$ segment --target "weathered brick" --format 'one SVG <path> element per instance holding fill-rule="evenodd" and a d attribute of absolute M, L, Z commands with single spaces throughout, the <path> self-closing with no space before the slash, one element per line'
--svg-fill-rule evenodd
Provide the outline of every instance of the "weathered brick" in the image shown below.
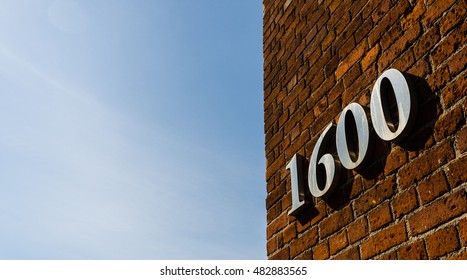
<path fill-rule="evenodd" d="M 406 11 L 409 6 L 409 1 L 397 1 L 395 6 L 391 9 L 386 14 L 371 31 L 368 36 L 368 40 L 371 47 L 375 45 L 378 41 L 393 24 L 395 24 L 402 14 Z"/>
<path fill-rule="evenodd" d="M 451 33 L 435 48 L 431 54 L 432 61 L 434 67 L 436 67 L 445 61 L 450 56 L 456 52 L 462 44 L 463 45 L 467 40 L 465 35 L 467 27 L 467 22 L 465 22 L 461 28 Z"/>
<path fill-rule="evenodd" d="M 456 139 L 457 145 L 457 149 L 459 153 L 464 153 L 467 149 L 467 126 L 465 127 L 457 133 Z"/>
<path fill-rule="evenodd" d="M 405 260 L 423 260 L 428 259 L 428 256 L 426 252 L 424 240 L 418 240 L 416 241 L 411 243 L 404 246 L 397 250 L 398 259 Z"/>
<path fill-rule="evenodd" d="M 384 173 L 387 175 L 391 174 L 407 162 L 407 154 L 405 150 L 399 147 L 395 147 L 397 148 L 392 149 L 390 153 L 387 157 L 385 164 Z"/>
<path fill-rule="evenodd" d="M 361 65 L 363 70 L 366 70 L 372 63 L 376 61 L 377 58 L 380 53 L 381 48 L 379 44 L 376 44 L 372 49 L 368 51 L 364 57 L 362 58 Z"/>
<path fill-rule="evenodd" d="M 425 3 L 422 1 L 418 1 L 416 5 L 414 6 L 412 10 L 406 17 L 402 19 L 402 25 L 404 29 L 406 29 L 410 26 L 419 21 L 420 17 L 425 13 L 426 9 Z"/>
<path fill-rule="evenodd" d="M 454 255 L 449 257 L 448 259 L 451 260 L 467 260 L 467 249 L 465 249 L 465 250 L 458 253 Z"/>
<path fill-rule="evenodd" d="M 288 243 L 290 240 L 294 239 L 297 235 L 296 227 L 295 223 L 293 223 L 289 225 L 284 229 L 283 235 L 283 239 L 284 243 Z"/>
<path fill-rule="evenodd" d="M 375 231 L 380 228 L 386 225 L 392 221 L 392 217 L 391 212 L 389 205 L 389 203 L 385 203 L 372 210 L 368 215 L 368 219 L 371 231 Z"/>
<path fill-rule="evenodd" d="M 429 76 L 428 76 L 426 80 L 432 91 L 435 92 L 439 90 L 445 86 L 451 79 L 448 66 L 444 65 L 444 66 L 438 68 Z"/>
<path fill-rule="evenodd" d="M 379 71 L 383 71 L 400 55 L 417 39 L 421 32 L 421 26 L 418 24 L 414 24 L 410 29 L 403 33 L 403 35 L 387 50 L 382 54 L 378 61 L 378 67 Z"/>
<path fill-rule="evenodd" d="M 347 73 L 343 76 L 344 86 L 347 88 L 362 74 L 361 69 L 359 64 L 354 64 Z"/>
<path fill-rule="evenodd" d="M 347 233 L 346 230 L 342 230 L 342 231 L 336 234 L 329 238 L 329 246 L 330 254 L 333 255 L 343 249 L 348 245 Z"/>
<path fill-rule="evenodd" d="M 452 188 L 454 188 L 466 182 L 467 182 L 467 174 L 466 170 L 467 164 L 467 156 L 463 156 L 463 157 L 452 162 L 447 166 L 446 171 L 449 183 Z"/>
<path fill-rule="evenodd" d="M 465 190 L 461 190 L 437 200 L 433 203 L 418 211 L 408 219 L 409 223 L 409 227 L 412 234 L 414 236 L 427 231 L 449 220 L 466 212 L 467 210 L 467 196 Z"/>
<path fill-rule="evenodd" d="M 459 222 L 459 234 L 461 242 L 464 247 L 467 247 L 467 218 L 465 218 Z"/>
<path fill-rule="evenodd" d="M 353 203 L 356 216 L 360 216 L 381 203 L 383 201 L 393 196 L 397 189 L 397 186 L 395 180 L 395 176 L 391 176 L 386 179 L 365 193 L 354 201 Z"/>
<path fill-rule="evenodd" d="M 433 259 L 434 258 L 438 258 L 443 256 L 460 248 L 460 245 L 457 236 L 457 232 L 455 226 L 451 226 L 440 230 L 429 236 L 426 239 L 428 251 L 428 256 Z"/>
<path fill-rule="evenodd" d="M 442 91 L 442 99 L 444 104 L 446 108 L 449 108 L 463 97 L 465 96 L 465 94 L 467 86 L 467 75 L 459 75 L 459 77 L 455 80 Z"/>
<path fill-rule="evenodd" d="M 364 41 L 363 41 L 347 56 L 337 68 L 335 72 L 336 78 L 336 79 L 340 79 L 353 65 L 355 63 L 362 57 L 367 50 L 368 48 L 368 44 Z"/>
<path fill-rule="evenodd" d="M 356 260 L 360 259 L 358 248 L 358 247 L 354 246 L 356 247 L 351 247 L 341 252 L 332 258 L 334 260 Z"/>
<path fill-rule="evenodd" d="M 334 233 L 343 227 L 349 224 L 353 219 L 352 211 L 350 205 L 337 211 L 321 221 L 319 224 L 319 228 L 320 238 L 324 238 Z"/>
<path fill-rule="evenodd" d="M 414 45 L 414 54 L 416 59 L 418 59 L 423 56 L 426 55 L 427 51 L 431 49 L 435 44 L 439 42 L 440 38 L 437 27 L 436 26 L 431 28 L 427 31 L 427 32 L 420 37 Z"/>
<path fill-rule="evenodd" d="M 455 26 L 463 20 L 465 20 L 467 13 L 467 3 L 464 1 L 458 1 L 447 14 L 442 17 L 439 24 L 440 26 L 440 30 L 441 34 L 445 35 L 447 33 Z"/>
<path fill-rule="evenodd" d="M 407 72 L 409 74 L 411 74 L 420 77 L 424 77 L 428 75 L 430 73 L 431 69 L 431 68 L 428 57 L 424 57 L 417 61 Z"/>
<path fill-rule="evenodd" d="M 361 244 L 361 249 L 362 259 L 368 259 L 385 251 L 407 240 L 407 235 L 405 225 L 403 222 L 401 222 L 385 229 L 372 236 L 366 240 Z"/>
<path fill-rule="evenodd" d="M 348 228 L 348 234 L 349 242 L 352 244 L 360 240 L 365 237 L 369 235 L 369 229 L 366 217 L 362 217 L 349 224 Z"/>
<path fill-rule="evenodd" d="M 313 256 L 315 260 L 324 260 L 329 258 L 329 249 L 328 240 L 326 240 L 322 242 L 313 247 Z"/>
<path fill-rule="evenodd" d="M 430 26 L 434 24 L 435 20 L 451 6 L 456 0 L 436 0 L 427 10 L 422 19 L 423 24 L 426 26 Z"/>
<path fill-rule="evenodd" d="M 313 260 L 312 250 L 311 249 L 306 251 L 305 251 L 294 258 L 292 259 L 295 260 Z"/>
<path fill-rule="evenodd" d="M 272 191 L 269 193 L 266 199 L 266 209 L 268 209 L 277 201 L 282 197 L 283 197 L 286 192 L 286 188 L 285 184 L 281 184 L 283 185 L 278 186 Z"/>
<path fill-rule="evenodd" d="M 466 68 L 467 62 L 467 46 L 463 46 L 460 51 L 459 51 L 449 58 L 447 62 L 446 62 L 448 66 L 450 74 L 454 77 L 454 76 L 458 74 Z"/>
<path fill-rule="evenodd" d="M 436 146 L 432 149 L 425 153 L 420 155 L 416 158 L 400 169 L 398 173 L 399 185 L 403 188 L 407 187 L 418 181 L 435 170 L 439 167 L 445 164 L 454 158 L 455 154 L 450 142 L 451 141 L 444 141 Z"/>
<path fill-rule="evenodd" d="M 277 244 L 277 238 L 275 237 L 272 238 L 267 240 L 267 254 L 270 255 L 275 251 L 276 251 L 278 247 Z"/>
<path fill-rule="evenodd" d="M 398 219 L 404 215 L 414 210 L 418 205 L 415 189 L 411 188 L 400 194 L 392 200 L 391 204 L 393 211 L 395 219 Z"/>
<path fill-rule="evenodd" d="M 462 126 L 465 122 L 464 116 L 463 115 L 462 108 L 459 106 L 441 116 L 438 120 L 435 125 L 435 137 L 436 141 L 440 141 L 453 133 L 458 130 L 458 128 Z"/>
<path fill-rule="evenodd" d="M 287 223 L 287 213 L 283 213 L 283 214 L 273 221 L 267 225 L 267 238 L 269 239 L 271 238 L 273 234 L 277 233 L 277 232 L 285 227 Z"/>
<path fill-rule="evenodd" d="M 303 235 L 299 236 L 290 243 L 290 257 L 293 258 L 308 249 L 309 249 L 318 242 L 318 231 L 317 227 L 314 227 L 304 233 Z"/>
<path fill-rule="evenodd" d="M 414 64 L 415 60 L 412 49 L 409 49 L 393 61 L 392 65 L 392 69 L 393 68 L 397 69 L 403 72 L 405 72 Z"/>
<path fill-rule="evenodd" d="M 290 247 L 285 247 L 274 253 L 271 257 L 270 255 L 269 259 L 274 260 L 286 260 L 290 259 L 289 248 Z"/>
<path fill-rule="evenodd" d="M 397 254 L 396 251 L 390 251 L 390 252 L 383 254 L 376 258 L 374 259 L 379 260 L 398 260 Z"/>
<path fill-rule="evenodd" d="M 446 179 L 444 174 L 441 170 L 420 183 L 417 189 L 422 204 L 425 204 L 429 202 L 448 191 L 448 187 Z"/>

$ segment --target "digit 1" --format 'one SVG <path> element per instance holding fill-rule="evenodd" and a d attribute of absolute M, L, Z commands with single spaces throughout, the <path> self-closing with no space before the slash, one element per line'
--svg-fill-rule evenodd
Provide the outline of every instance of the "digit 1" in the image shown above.
<path fill-rule="evenodd" d="M 292 208 L 288 214 L 291 215 L 295 215 L 299 213 L 304 207 L 306 203 L 305 198 L 305 189 L 304 185 L 305 183 L 304 177 L 303 166 L 305 159 L 301 156 L 296 153 L 286 167 L 286 169 L 290 170 L 291 178 L 291 186 L 292 204 Z"/>

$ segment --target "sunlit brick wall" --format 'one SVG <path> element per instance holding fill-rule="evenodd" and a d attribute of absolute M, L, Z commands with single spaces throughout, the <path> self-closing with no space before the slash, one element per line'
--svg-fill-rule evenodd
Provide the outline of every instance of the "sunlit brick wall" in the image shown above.
<path fill-rule="evenodd" d="M 265 137 L 267 164 L 266 176 L 267 188 L 267 254 L 272 259 L 467 259 L 467 127 L 465 121 L 466 112 L 467 10 L 466 0 L 385 0 L 381 1 L 321 0 L 264 0 L 264 101 Z M 373 85 L 382 72 L 390 68 L 395 68 L 405 73 L 415 85 L 418 102 L 417 120 L 409 138 L 398 144 L 376 140 L 368 166 L 360 171 L 347 171 L 339 186 L 329 199 L 314 199 L 312 205 L 295 217 L 287 215 L 291 205 L 291 178 L 286 166 L 296 152 L 309 159 L 314 146 L 324 127 L 332 121 L 336 124 L 343 108 L 353 101 L 368 107 Z"/>

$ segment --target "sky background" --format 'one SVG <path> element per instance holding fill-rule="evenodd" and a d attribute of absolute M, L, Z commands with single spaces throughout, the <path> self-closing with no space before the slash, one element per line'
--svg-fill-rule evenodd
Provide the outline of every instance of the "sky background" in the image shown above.
<path fill-rule="evenodd" d="M 265 205 L 262 67 L 262 1 L 240 0 L 131 0 L 0 0 L 0 259 L 265 259 Z"/>

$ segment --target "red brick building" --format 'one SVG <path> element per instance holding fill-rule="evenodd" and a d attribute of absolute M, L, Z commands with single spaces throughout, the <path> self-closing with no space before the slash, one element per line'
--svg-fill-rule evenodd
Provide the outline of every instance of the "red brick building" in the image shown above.
<path fill-rule="evenodd" d="M 264 109 L 267 168 L 267 251 L 269 259 L 467 259 L 467 128 L 465 117 L 467 113 L 466 83 L 467 43 L 467 5 L 465 0 L 276 0 L 263 0 L 264 10 L 263 40 L 264 46 Z M 287 167 L 296 153 L 309 161 L 318 140 L 330 123 L 338 124 L 342 111 L 351 103 L 357 103 L 369 109 L 374 85 L 383 72 L 391 68 L 399 70 L 413 86 L 417 108 L 414 125 L 405 138 L 397 143 L 374 137 L 366 164 L 357 170 L 342 169 L 336 189 L 326 198 L 317 198 L 306 192 L 304 199 L 309 203 L 293 216 L 288 213 L 292 208 L 291 172 Z M 392 106 L 389 113 L 398 112 Z M 304 171 L 305 177 L 311 173 Z"/>

